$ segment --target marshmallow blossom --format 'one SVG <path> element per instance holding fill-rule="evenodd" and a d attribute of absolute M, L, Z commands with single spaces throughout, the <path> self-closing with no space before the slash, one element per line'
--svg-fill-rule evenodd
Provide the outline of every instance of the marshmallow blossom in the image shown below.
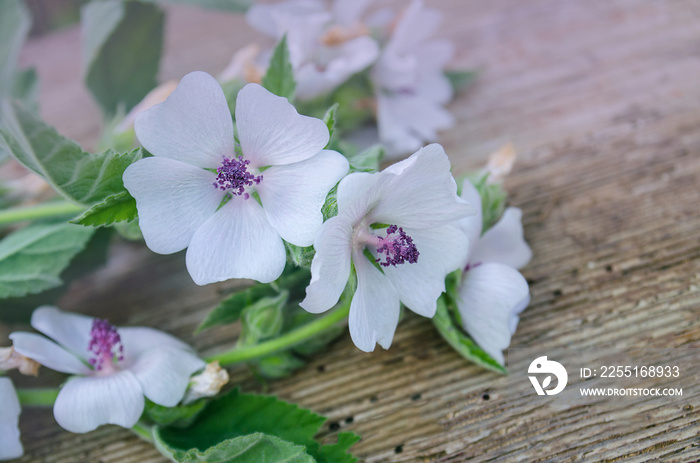
<path fill-rule="evenodd" d="M 192 374 L 204 368 L 205 364 L 188 345 L 161 331 L 143 327 L 116 328 L 107 321 L 61 311 L 54 307 L 44 306 L 34 310 L 30 325 L 52 339 L 34 333 L 16 332 L 9 335 L 17 351 L 51 369 L 73 375 L 62 387 L 54 405 L 54 417 L 61 427 L 75 433 L 89 432 L 104 424 L 114 424 L 128 428 L 136 424 L 144 409 L 145 397 L 157 404 L 168 407 L 176 406 L 183 398 Z"/>
<path fill-rule="evenodd" d="M 481 198 L 478 191 L 469 180 L 464 180 L 461 197 L 477 207 L 477 214 L 461 221 L 463 229 L 469 238 L 470 246 L 469 257 L 464 262 L 465 271 L 459 289 L 458 307 L 465 331 L 473 338 L 476 343 L 502 365 L 505 361 L 502 351 L 508 347 L 518 324 L 520 314 L 530 302 L 529 288 L 526 279 L 516 270 L 525 266 L 532 257 L 532 252 L 523 237 L 523 228 L 521 223 L 522 211 L 517 208 L 507 208 L 499 221 L 482 235 L 483 224 Z"/>
<path fill-rule="evenodd" d="M 128 167 L 123 176 L 125 187 L 136 198 L 140 226 L 148 247 L 156 253 L 169 254 L 187 248 L 186 266 L 195 283 L 202 285 L 234 278 L 249 278 L 264 282 L 274 281 L 281 273 L 287 261 L 283 240 L 298 246 L 310 246 L 323 220 L 321 209 L 329 191 L 348 171 L 348 161 L 337 152 L 323 149 L 329 140 L 329 132 L 322 120 L 300 115 L 286 99 L 273 95 L 258 84 L 248 84 L 238 94 L 235 112 L 239 144 L 235 142 L 232 118 L 222 89 L 214 78 L 204 72 L 194 72 L 185 76 L 166 101 L 140 114 L 135 121 L 135 131 L 140 142 L 154 156 L 140 160 Z"/>
<path fill-rule="evenodd" d="M 356 346 L 363 351 L 373 351 L 377 342 L 386 349 L 390 346 L 398 322 L 401 302 L 414 313 L 431 318 L 436 312 L 436 301 L 445 288 L 445 275 L 461 267 L 469 251 L 468 240 L 458 221 L 474 213 L 474 208 L 458 196 L 455 182 L 450 172 L 450 163 L 441 145 L 434 144 L 423 148 L 405 160 L 395 164 L 378 173 L 352 173 L 338 184 L 338 215 L 324 222 L 314 242 L 316 251 L 311 268 L 312 278 L 301 306 L 309 312 L 320 313 L 332 307 L 338 302 L 354 267 L 357 278 L 357 287 L 350 306 L 349 319 L 350 334 Z"/>

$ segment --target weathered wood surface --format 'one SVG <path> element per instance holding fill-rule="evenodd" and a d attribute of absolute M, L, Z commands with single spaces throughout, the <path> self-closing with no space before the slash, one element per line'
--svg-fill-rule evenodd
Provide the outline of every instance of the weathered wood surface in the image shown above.
<path fill-rule="evenodd" d="M 700 4 L 694 0 L 491 0 L 436 0 L 431 4 L 446 13 L 443 34 L 459 44 L 455 67 L 481 69 L 479 82 L 450 106 L 459 123 L 441 138 L 458 174 L 482 165 L 488 153 L 508 140 L 514 142 L 521 156 L 507 183 L 512 204 L 524 209 L 525 234 L 536 255 L 524 273 L 531 283 L 532 303 L 524 313 L 512 345 L 523 347 L 653 346 L 660 347 L 700 347 Z M 698 396 L 687 396 L 685 407 L 668 407 L 662 399 L 642 403 L 648 421 L 613 432 L 609 421 L 626 416 L 624 400 L 600 415 L 584 407 L 553 414 L 528 402 L 510 403 L 502 398 L 508 380 L 465 363 L 441 340 L 428 320 L 410 316 L 399 326 L 392 349 L 366 355 L 356 350 L 346 335 L 290 378 L 270 383 L 269 391 L 329 416 L 331 424 L 323 433 L 331 436 L 339 429 L 356 431 L 364 437 L 354 450 L 368 462 L 547 461 L 692 461 L 700 458 Z M 109 317 L 117 323 L 156 326 L 191 342 L 205 354 L 235 342 L 235 327 L 192 337 L 192 330 L 234 282 L 197 288 L 186 274 L 183 255 L 159 256 L 136 244 L 118 244 L 106 269 L 75 284 L 61 304 L 65 309 Z M 42 114 L 62 132 L 90 146 L 98 136 L 98 111 L 79 83 L 79 30 L 71 29 L 29 42 L 22 53 L 22 65 L 37 65 L 42 82 Z M 162 64 L 161 79 L 176 78 L 195 69 L 218 73 L 236 49 L 257 36 L 240 17 L 182 7 L 171 9 L 167 22 L 167 52 Z M 27 451 L 24 462 L 158 462 L 164 459 L 149 445 L 118 427 L 105 427 L 86 435 L 72 435 L 58 428 L 49 411 L 30 411 L 22 416 L 22 430 Z M 245 369 L 234 368 L 231 375 L 247 390 L 262 390 Z M 57 377 L 44 370 L 43 381 L 55 381 Z"/>

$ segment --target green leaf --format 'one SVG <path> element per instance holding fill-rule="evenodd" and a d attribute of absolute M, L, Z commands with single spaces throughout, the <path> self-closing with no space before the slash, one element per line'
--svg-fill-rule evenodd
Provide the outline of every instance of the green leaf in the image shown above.
<path fill-rule="evenodd" d="M 22 164 L 42 177 L 66 198 L 85 205 L 91 205 L 99 202 L 108 197 L 125 191 L 122 179 L 123 171 L 132 163 L 142 158 L 143 154 L 140 148 L 121 154 L 110 151 L 98 154 L 86 153 L 74 142 L 58 134 L 56 130 L 42 122 L 38 116 L 17 103 L 2 102 L 2 124 L 0 128 L 0 152 L 10 153 Z"/>
<path fill-rule="evenodd" d="M 326 458 L 345 455 L 349 447 L 350 437 L 346 436 L 337 444 L 329 449 L 320 446 L 314 439 L 326 419 L 312 412 L 270 396 L 241 393 L 236 389 L 226 395 L 211 401 L 189 428 L 182 429 L 157 427 L 155 433 L 159 441 L 174 453 L 185 454 L 193 450 L 203 452 L 227 440 L 258 433 L 276 437 L 293 444 L 305 447 L 306 453 L 319 463 L 335 463 L 340 460 Z"/>
<path fill-rule="evenodd" d="M 126 191 L 109 196 L 101 202 L 96 204 L 82 214 L 69 222 L 87 226 L 93 226 L 98 227 L 107 226 L 117 222 L 131 221 L 137 218 L 137 211 L 135 199 Z"/>
<path fill-rule="evenodd" d="M 189 426 L 196 418 L 200 412 L 204 409 L 208 402 L 205 400 L 199 400 L 190 404 L 173 407 L 167 407 L 159 405 L 148 400 L 146 401 L 145 412 L 146 416 L 155 423 L 159 425 L 182 427 Z"/>
<path fill-rule="evenodd" d="M 70 224 L 36 224 L 14 232 L 9 235 L 0 242 L 0 298 L 16 297 L 38 293 L 42 291 L 60 286 L 63 281 L 58 277 L 70 262 L 72 258 L 82 250 L 92 235 L 94 230 Z"/>
<path fill-rule="evenodd" d="M 139 103 L 148 92 L 157 86 L 156 77 L 158 70 L 162 47 L 164 24 L 164 14 L 156 5 L 134 1 L 110 0 L 93 0 L 82 8 L 81 15 L 83 42 L 83 72 L 86 84 L 106 116 L 114 115 L 121 105 L 126 112 Z"/>
<path fill-rule="evenodd" d="M 444 294 L 437 300 L 437 310 L 435 315 L 432 320 L 439 333 L 462 357 L 478 365 L 493 371 L 503 374 L 507 374 L 507 369 L 501 365 L 487 353 L 477 345 L 461 329 L 450 315 L 450 311 L 452 303 Z"/>
<path fill-rule="evenodd" d="M 474 71 L 449 70 L 444 72 L 445 77 L 448 79 L 455 93 L 456 93 L 462 90 L 476 79 L 478 73 Z"/>
<path fill-rule="evenodd" d="M 266 73 L 262 80 L 263 87 L 275 94 L 286 98 L 290 101 L 293 101 L 296 85 L 293 73 L 293 69 L 290 61 L 286 35 L 285 35 L 276 46 L 274 50 Z"/>
<path fill-rule="evenodd" d="M 69 286 L 74 280 L 93 272 L 106 263 L 109 244 L 112 234 L 110 229 L 97 229 L 93 234 L 83 250 L 73 257 L 66 269 L 60 273 L 61 285 L 38 294 L 31 294 L 26 296 L 3 299 L 0 311 L 0 320 L 7 322 L 29 324 L 32 311 L 42 305 L 55 305 L 61 296 L 65 293 Z"/>
<path fill-rule="evenodd" d="M 252 4 L 254 0 L 140 0 L 144 2 L 166 4 L 177 4 L 190 5 L 205 8 L 241 13 L 246 11 Z"/>
<path fill-rule="evenodd" d="M 325 148 L 328 149 L 331 143 L 333 135 L 335 130 L 336 124 L 336 114 L 339 104 L 335 103 L 328 109 L 323 118 L 323 120 L 327 127 L 329 132 L 329 141 Z"/>
<path fill-rule="evenodd" d="M 19 99 L 28 108 L 33 112 L 38 113 L 38 101 L 39 85 L 38 76 L 34 68 L 31 68 L 15 72 L 10 95 L 14 98 Z"/>
<path fill-rule="evenodd" d="M 376 172 L 380 170 L 380 164 L 385 155 L 385 151 L 382 145 L 374 145 L 361 152 L 348 157 L 351 172 Z"/>
<path fill-rule="evenodd" d="M 338 434 L 338 443 L 321 447 L 320 453 L 325 461 L 335 463 L 353 463 L 357 462 L 357 458 L 348 453 L 350 448 L 355 444 L 361 440 L 360 436 L 351 432 L 342 432 Z"/>
<path fill-rule="evenodd" d="M 14 83 L 17 62 L 21 48 L 29 32 L 31 24 L 31 17 L 27 9 L 21 0 L 2 0 L 0 3 L 0 98 L 10 94 Z"/>
<path fill-rule="evenodd" d="M 193 449 L 186 451 L 171 448 L 161 435 L 159 430 L 155 430 L 154 437 L 156 447 L 165 455 L 175 461 L 185 463 L 205 462 L 216 463 L 258 463 L 262 462 L 271 463 L 315 463 L 315 459 L 306 453 L 304 446 L 291 443 L 276 437 L 260 433 L 255 433 L 225 440 L 218 444 L 211 447 L 204 451 Z"/>

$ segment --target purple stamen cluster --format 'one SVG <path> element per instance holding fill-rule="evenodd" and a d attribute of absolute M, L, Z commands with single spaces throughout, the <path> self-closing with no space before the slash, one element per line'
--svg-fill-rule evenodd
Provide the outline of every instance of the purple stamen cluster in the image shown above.
<path fill-rule="evenodd" d="M 221 166 L 217 168 L 217 178 L 213 185 L 215 187 L 228 192 L 234 195 L 243 195 L 246 199 L 250 196 L 245 192 L 245 187 L 259 184 L 262 179 L 262 175 L 256 176 L 249 172 L 247 167 L 250 162 L 249 160 L 244 160 L 241 155 L 230 159 L 225 157 Z"/>
<path fill-rule="evenodd" d="M 113 362 L 116 355 L 118 361 L 122 361 L 124 358 L 123 354 L 124 348 L 119 335 L 115 327 L 106 320 L 100 319 L 94 319 L 92 326 L 88 349 L 94 356 L 88 361 L 97 371 L 102 370 L 104 361 Z"/>
<path fill-rule="evenodd" d="M 377 252 L 384 255 L 384 260 L 382 263 L 379 258 L 375 260 L 382 266 L 387 267 L 391 265 L 395 266 L 406 262 L 411 263 L 416 263 L 420 254 L 411 237 L 405 233 L 403 229 L 394 225 L 390 225 L 386 231 L 386 237 L 379 237 L 379 244 L 377 247 Z"/>

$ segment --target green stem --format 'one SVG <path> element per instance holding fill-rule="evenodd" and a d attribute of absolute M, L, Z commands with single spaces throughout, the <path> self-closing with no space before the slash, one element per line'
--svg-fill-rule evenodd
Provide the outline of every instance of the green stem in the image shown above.
<path fill-rule="evenodd" d="M 146 425 L 141 422 L 137 422 L 130 430 L 135 434 L 144 440 L 150 443 L 153 443 L 153 439 L 151 431 L 151 427 Z"/>
<path fill-rule="evenodd" d="M 58 396 L 59 390 L 55 388 L 45 388 L 43 389 L 18 389 L 17 394 L 21 404 L 27 406 L 49 407 L 53 406 L 57 396 Z"/>
<path fill-rule="evenodd" d="M 221 365 L 229 365 L 248 361 L 268 356 L 277 352 L 290 348 L 331 328 L 339 322 L 348 317 L 350 302 L 348 299 L 343 305 L 324 316 L 314 321 L 287 333 L 279 337 L 255 345 L 239 347 L 211 356 L 206 359 L 207 362 L 219 361 Z"/>
<path fill-rule="evenodd" d="M 34 206 L 18 207 L 0 211 L 0 225 L 5 225 L 18 222 L 43 218 L 60 217 L 76 214 L 85 210 L 85 207 L 68 201 L 54 201 Z"/>

